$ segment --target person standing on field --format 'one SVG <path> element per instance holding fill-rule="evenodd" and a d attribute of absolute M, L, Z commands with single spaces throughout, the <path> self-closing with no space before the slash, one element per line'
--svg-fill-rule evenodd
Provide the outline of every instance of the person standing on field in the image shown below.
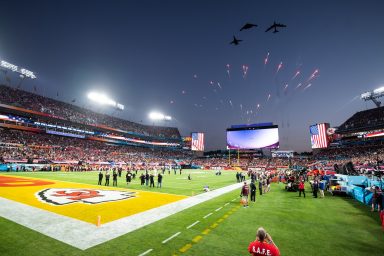
<path fill-rule="evenodd" d="M 117 177 L 118 175 L 114 169 L 113 174 L 113 186 L 117 186 Z"/>
<path fill-rule="evenodd" d="M 103 174 L 101 170 L 98 175 L 98 185 L 102 185 Z"/>
<path fill-rule="evenodd" d="M 244 184 L 241 190 L 241 192 L 240 196 L 242 197 L 242 201 L 244 208 L 248 207 L 248 201 L 249 191 L 249 187 L 245 181 Z"/>
<path fill-rule="evenodd" d="M 105 182 L 105 186 L 109 186 L 109 182 L 110 176 L 109 172 L 107 169 L 105 176 L 106 181 Z"/>
<path fill-rule="evenodd" d="M 305 187 L 304 180 L 300 180 L 299 187 L 299 197 L 301 197 L 301 194 L 302 192 L 305 199 Z"/>
<path fill-rule="evenodd" d="M 250 185 L 251 197 L 251 201 L 255 202 L 256 196 L 256 186 L 254 181 L 252 181 Z"/>

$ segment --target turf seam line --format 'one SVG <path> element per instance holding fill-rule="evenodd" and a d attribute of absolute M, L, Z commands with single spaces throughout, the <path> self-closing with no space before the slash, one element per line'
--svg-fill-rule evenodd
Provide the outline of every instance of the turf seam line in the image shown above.
<path fill-rule="evenodd" d="M 224 207 L 220 207 L 214 210 L 216 211 L 216 212 L 222 209 Z"/>
<path fill-rule="evenodd" d="M 197 221 L 193 223 L 186 228 L 188 229 L 194 226 L 200 222 L 201 221 Z"/>
<path fill-rule="evenodd" d="M 143 256 L 151 252 L 153 249 L 150 249 L 144 252 L 137 256 Z"/>
<path fill-rule="evenodd" d="M 213 213 L 212 212 L 203 217 L 205 219 L 212 215 Z"/>
<path fill-rule="evenodd" d="M 163 241 L 161 242 L 164 244 L 171 240 L 172 239 L 180 234 L 182 232 L 178 232 L 176 233 L 170 237 L 166 239 Z"/>

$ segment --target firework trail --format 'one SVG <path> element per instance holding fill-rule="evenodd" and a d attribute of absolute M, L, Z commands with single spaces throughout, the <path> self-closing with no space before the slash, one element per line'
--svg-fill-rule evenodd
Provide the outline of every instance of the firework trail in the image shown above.
<path fill-rule="evenodd" d="M 300 74 L 300 70 L 299 69 L 291 79 L 292 80 L 293 80 Z"/>
<path fill-rule="evenodd" d="M 310 83 L 305 87 L 304 87 L 303 91 L 307 89 L 313 85 Z"/>
<path fill-rule="evenodd" d="M 267 62 L 268 64 L 269 58 L 270 53 L 268 52 L 264 60 L 264 66 L 266 66 Z"/>
<path fill-rule="evenodd" d="M 230 78 L 230 64 L 228 64 L 226 65 L 226 69 L 228 76 L 229 80 Z"/>
<path fill-rule="evenodd" d="M 284 63 L 280 62 L 277 68 L 276 73 L 277 74 L 283 66 L 283 64 Z"/>
<path fill-rule="evenodd" d="M 243 71 L 243 78 L 245 79 L 247 75 L 248 70 L 248 66 L 247 65 L 243 65 L 242 67 Z"/>
<path fill-rule="evenodd" d="M 319 71 L 317 68 L 311 75 L 308 79 L 307 82 L 311 81 L 312 79 L 316 78 L 319 72 Z"/>

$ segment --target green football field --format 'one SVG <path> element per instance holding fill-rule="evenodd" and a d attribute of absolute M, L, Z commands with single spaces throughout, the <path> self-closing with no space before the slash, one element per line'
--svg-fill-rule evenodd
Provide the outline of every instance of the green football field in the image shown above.
<path fill-rule="evenodd" d="M 327 196 L 323 199 L 313 199 L 307 191 L 307 198 L 299 198 L 297 193 L 286 192 L 283 184 L 272 184 L 271 192 L 262 196 L 257 195 L 256 203 L 252 203 L 248 209 L 239 206 L 239 189 L 188 209 L 135 231 L 83 251 L 0 217 L 1 240 L 0 245 L 0 255 L 140 255 L 148 250 L 154 249 L 146 255 L 248 255 L 247 246 L 254 239 L 257 228 L 263 226 L 271 235 L 283 255 L 384 255 L 384 235 L 377 212 L 371 213 L 369 208 L 352 199 L 347 198 Z M 166 174 L 164 178 L 162 192 L 186 195 L 201 193 L 203 186 L 208 185 L 213 189 L 233 184 L 235 180 L 235 172 L 223 172 L 223 176 L 216 176 L 210 171 L 183 171 L 182 175 Z M 97 184 L 97 172 L 89 173 L 10 173 L 26 177 L 34 177 L 91 184 Z M 140 186 L 138 178 L 128 187 L 137 189 L 150 190 L 150 188 Z M 165 243 L 161 242 L 178 232 L 178 236 Z M 119 181 L 119 186 L 126 187 L 123 177 Z M 197 221 L 201 222 L 188 229 L 186 228 Z M 187 175 L 191 172 L 192 180 L 187 180 Z M 202 218 L 211 213 L 208 218 Z"/>

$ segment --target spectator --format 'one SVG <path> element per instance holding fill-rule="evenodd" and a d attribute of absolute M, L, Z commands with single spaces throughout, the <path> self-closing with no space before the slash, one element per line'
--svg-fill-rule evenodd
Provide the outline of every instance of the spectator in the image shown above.
<path fill-rule="evenodd" d="M 249 253 L 255 256 L 267 255 L 272 256 L 280 256 L 280 253 L 278 248 L 273 241 L 271 236 L 263 229 L 265 228 L 260 227 L 257 231 L 256 237 L 255 241 L 250 243 L 248 249 Z"/>

